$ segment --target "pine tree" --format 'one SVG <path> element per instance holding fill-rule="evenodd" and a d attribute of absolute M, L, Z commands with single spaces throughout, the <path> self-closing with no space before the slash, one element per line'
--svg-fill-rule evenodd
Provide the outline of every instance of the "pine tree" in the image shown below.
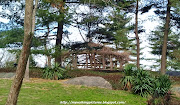
<path fill-rule="evenodd" d="M 142 10 L 144 11 L 142 12 L 147 12 L 153 7 L 155 7 L 155 12 L 159 17 L 160 19 L 165 20 L 164 33 L 164 37 L 163 35 L 164 39 L 161 41 L 163 41 L 162 48 L 161 65 L 161 74 L 165 74 L 166 70 L 167 55 L 166 55 L 168 51 L 167 50 L 168 37 L 170 29 L 170 26 L 174 24 L 174 27 L 172 28 L 178 29 L 180 25 L 180 20 L 179 22 L 180 18 L 179 9 L 178 5 L 180 5 L 180 2 L 175 0 L 166 0 L 168 1 L 161 0 L 157 0 L 159 1 L 152 2 L 144 7 Z M 164 17 L 165 16 L 167 17 Z"/>

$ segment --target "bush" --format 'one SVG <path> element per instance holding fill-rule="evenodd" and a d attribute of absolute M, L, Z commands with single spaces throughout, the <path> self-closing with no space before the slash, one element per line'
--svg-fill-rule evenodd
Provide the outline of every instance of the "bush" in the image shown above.
<path fill-rule="evenodd" d="M 171 93 L 170 91 L 172 83 L 169 78 L 169 76 L 165 75 L 161 75 L 158 77 L 156 77 L 155 81 L 154 81 L 152 93 L 151 96 L 153 97 L 150 99 L 150 103 L 152 104 L 167 105 L 168 105 L 168 103 L 171 97 Z M 162 101 L 157 101 L 157 100 L 161 100 Z"/>
<path fill-rule="evenodd" d="M 150 94 L 151 94 L 153 87 L 153 82 L 154 78 L 151 77 L 149 73 L 140 69 L 135 71 L 134 72 L 133 86 L 132 91 L 133 89 L 133 93 L 138 94 L 143 97 L 145 97 L 149 95 Z"/>
<path fill-rule="evenodd" d="M 131 90 L 132 86 L 133 78 L 133 72 L 136 68 L 137 67 L 133 64 L 127 64 L 124 68 L 124 72 L 125 76 L 122 78 L 121 82 L 123 86 L 123 89 L 126 90 Z"/>
<path fill-rule="evenodd" d="M 67 77 L 66 72 L 67 74 L 67 70 L 58 66 L 58 64 L 55 64 L 52 68 L 48 67 L 46 67 L 43 71 L 43 78 L 50 79 L 58 80 L 59 79 L 63 79 Z"/>
<path fill-rule="evenodd" d="M 136 70 L 136 66 L 133 64 L 127 64 L 124 68 L 124 72 L 125 76 L 132 76 L 133 75 L 133 71 Z"/>
<path fill-rule="evenodd" d="M 160 76 L 156 78 L 154 84 L 153 88 L 153 92 L 152 93 L 154 97 L 158 97 L 165 96 L 167 94 L 171 87 L 171 83 L 172 84 L 169 78 L 169 76 L 165 75 L 160 75 Z"/>
<path fill-rule="evenodd" d="M 123 89 L 126 90 L 131 90 L 132 86 L 133 78 L 132 76 L 126 76 L 122 78 L 121 82 L 123 86 Z"/>

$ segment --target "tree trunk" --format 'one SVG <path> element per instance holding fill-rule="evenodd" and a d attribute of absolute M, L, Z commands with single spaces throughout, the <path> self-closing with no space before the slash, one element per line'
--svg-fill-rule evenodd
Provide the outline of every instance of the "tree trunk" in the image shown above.
<path fill-rule="evenodd" d="M 57 32 L 56 45 L 57 49 L 56 52 L 62 51 L 61 50 L 62 39 L 63 31 L 63 26 L 64 22 L 63 24 L 64 16 L 62 20 L 58 22 L 58 27 Z M 57 55 L 56 59 L 55 57 L 55 62 L 59 64 L 60 67 L 62 64 L 62 60 L 61 55 Z M 63 0 L 62 5 L 59 11 L 60 15 L 63 14 L 64 14 L 64 6 L 65 0 Z M 59 54 L 58 52 L 57 54 Z"/>
<path fill-rule="evenodd" d="M 7 105 L 16 105 L 17 103 L 17 101 L 20 90 L 23 80 L 23 79 L 25 72 L 27 61 L 30 53 L 30 49 L 31 43 L 33 37 L 32 28 L 32 22 L 33 6 L 33 0 L 26 0 L 25 8 L 25 12 L 24 27 L 24 35 L 23 48 L 22 48 L 20 57 L 18 62 L 18 66 L 16 72 L 16 74 L 13 81 L 10 91 L 6 104 Z"/>
<path fill-rule="evenodd" d="M 30 63 L 30 59 L 29 57 L 27 62 L 25 74 L 24 76 L 24 79 L 29 80 L 29 67 Z"/>
<path fill-rule="evenodd" d="M 139 8 L 138 4 L 138 0 L 136 1 L 137 3 L 136 2 L 136 7 L 135 20 L 135 30 L 136 42 L 137 50 L 136 48 L 137 56 L 137 68 L 140 68 L 140 43 L 138 33 L 138 6 Z"/>
<path fill-rule="evenodd" d="M 167 50 L 167 46 L 168 36 L 169 30 L 170 16 L 170 7 L 171 9 L 170 4 L 170 0 L 168 0 L 167 8 L 166 19 L 165 27 L 164 34 L 163 45 L 162 50 L 161 65 L 161 74 L 165 74 L 166 72 L 166 58 L 167 54 L 166 56 Z"/>
<path fill-rule="evenodd" d="M 47 56 L 47 66 L 50 67 L 51 67 L 51 57 L 49 53 Z M 48 32 L 47 33 L 47 37 L 46 35 L 45 40 L 47 40 L 48 35 L 49 37 L 50 29 L 48 24 L 47 26 Z M 45 51 L 49 51 L 48 50 L 47 46 L 46 41 L 44 47 L 45 47 Z"/>
<path fill-rule="evenodd" d="M 51 67 L 51 56 L 49 55 L 47 55 L 47 63 L 46 63 L 48 67 Z M 44 48 L 45 46 L 45 51 L 49 50 L 47 49 L 47 45 L 45 43 Z"/>
<path fill-rule="evenodd" d="M 36 11 L 38 4 L 38 0 L 35 0 L 35 9 L 34 7 L 33 12 L 32 25 L 32 33 L 34 33 L 35 25 L 35 21 Z M 29 71 L 30 59 L 28 57 L 28 61 L 26 66 L 25 77 L 23 77 L 27 80 L 29 80 Z"/>
<path fill-rule="evenodd" d="M 48 67 L 51 67 L 51 56 L 47 56 L 48 60 Z"/>
<path fill-rule="evenodd" d="M 63 30 L 63 24 L 64 23 L 60 22 L 58 24 L 57 36 L 56 43 L 57 50 L 56 51 L 58 55 L 57 56 L 55 59 L 55 62 L 59 64 L 61 67 L 62 62 L 61 55 L 58 54 L 60 54 L 59 51 L 61 51 L 62 38 Z"/>

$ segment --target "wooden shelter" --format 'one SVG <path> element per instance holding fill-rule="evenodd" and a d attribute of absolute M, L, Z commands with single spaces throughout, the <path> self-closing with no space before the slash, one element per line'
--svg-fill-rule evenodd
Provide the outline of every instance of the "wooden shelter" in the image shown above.
<path fill-rule="evenodd" d="M 123 69 L 123 65 L 129 61 L 130 61 L 129 55 L 131 55 L 127 52 L 122 52 L 114 51 L 112 48 L 104 46 L 104 45 L 93 43 L 88 43 L 85 49 L 81 50 L 70 51 L 72 52 L 68 54 L 67 57 L 70 57 L 71 55 L 72 62 L 72 66 L 75 70 L 76 68 L 80 69 L 84 69 L 99 70 L 114 70 L 116 69 L 121 70 Z"/>

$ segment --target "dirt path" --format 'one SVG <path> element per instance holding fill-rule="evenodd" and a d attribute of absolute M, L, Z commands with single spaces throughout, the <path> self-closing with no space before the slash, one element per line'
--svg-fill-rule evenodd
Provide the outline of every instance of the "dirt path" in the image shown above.
<path fill-rule="evenodd" d="M 14 72 L 8 72 L 10 73 L 4 72 L 0 72 L 0 78 L 12 78 L 16 75 L 15 74 Z"/>

